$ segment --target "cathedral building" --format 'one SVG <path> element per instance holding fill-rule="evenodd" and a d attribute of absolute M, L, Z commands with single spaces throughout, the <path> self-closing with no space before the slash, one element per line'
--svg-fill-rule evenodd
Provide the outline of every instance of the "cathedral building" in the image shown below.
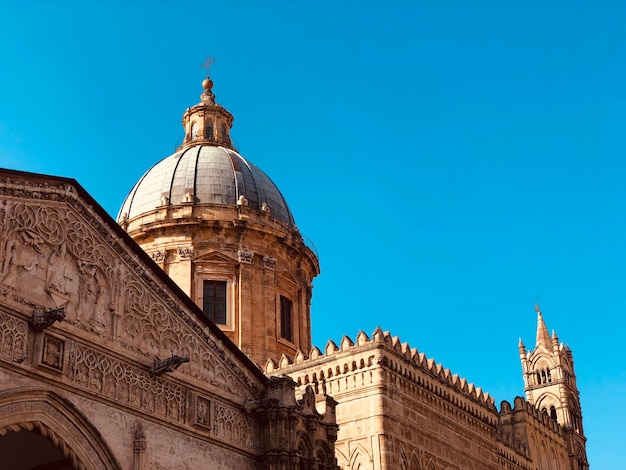
<path fill-rule="evenodd" d="M 125 199 L 115 222 L 74 180 L 6 170 L 0 172 L 0 453 L 10 469 L 111 469 L 426 470 L 587 470 L 588 464 L 572 351 L 548 331 L 539 307 L 536 345 L 532 351 L 518 344 L 526 396 L 496 405 L 490 395 L 381 328 L 317 348 L 311 343 L 311 296 L 313 281 L 320 271 L 317 255 L 303 239 L 283 195 L 267 175 L 236 151 L 230 136 L 234 116 L 216 102 L 211 79 L 205 79 L 199 103 L 183 113 L 184 141 L 174 154 L 158 162 L 141 177 Z"/>

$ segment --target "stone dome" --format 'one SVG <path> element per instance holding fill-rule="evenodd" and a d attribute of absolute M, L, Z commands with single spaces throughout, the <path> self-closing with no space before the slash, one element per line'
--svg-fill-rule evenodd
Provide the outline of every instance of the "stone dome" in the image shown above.
<path fill-rule="evenodd" d="M 129 220 L 166 205 L 186 205 L 191 204 L 236 206 L 247 205 L 249 209 L 269 212 L 271 217 L 285 224 L 290 228 L 295 228 L 294 219 L 281 192 L 266 174 L 235 151 L 226 147 L 200 144 L 187 147 L 160 161 L 145 173 L 135 185 L 126 198 L 118 214 L 118 222 Z"/>

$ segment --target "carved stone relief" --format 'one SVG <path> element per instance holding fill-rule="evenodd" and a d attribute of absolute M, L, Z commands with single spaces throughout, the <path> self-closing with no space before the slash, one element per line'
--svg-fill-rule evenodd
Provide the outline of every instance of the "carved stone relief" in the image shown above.
<path fill-rule="evenodd" d="M 4 242 L 0 247 L 0 276 L 1 292 L 25 305 L 37 305 L 46 309 L 65 307 L 68 321 L 102 333 L 107 329 L 110 292 L 116 265 L 107 249 L 75 214 L 66 208 L 41 205 L 31 206 L 21 203 L 5 202 L 4 223 L 0 237 Z"/>
<path fill-rule="evenodd" d="M 210 430 L 212 428 L 211 417 L 211 401 L 206 398 L 197 395 L 196 400 L 195 423 Z"/>
<path fill-rule="evenodd" d="M 43 345 L 42 350 L 41 363 L 58 371 L 62 371 L 64 366 L 65 340 L 46 334 L 43 338 Z"/>

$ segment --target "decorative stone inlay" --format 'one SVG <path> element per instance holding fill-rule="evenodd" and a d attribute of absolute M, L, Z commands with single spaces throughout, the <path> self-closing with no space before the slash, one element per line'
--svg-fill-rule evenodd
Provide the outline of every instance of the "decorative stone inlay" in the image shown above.
<path fill-rule="evenodd" d="M 275 258 L 267 257 L 269 256 L 264 256 L 262 259 L 262 268 L 264 269 L 275 270 L 277 261 Z"/>
<path fill-rule="evenodd" d="M 254 256 L 254 252 L 245 250 L 239 250 L 237 256 L 239 262 L 242 263 L 247 264 L 251 264 Z"/>
<path fill-rule="evenodd" d="M 186 247 L 184 248 L 178 248 L 178 254 L 179 258 L 184 260 L 193 258 L 192 257 L 194 252 L 192 247 Z"/>

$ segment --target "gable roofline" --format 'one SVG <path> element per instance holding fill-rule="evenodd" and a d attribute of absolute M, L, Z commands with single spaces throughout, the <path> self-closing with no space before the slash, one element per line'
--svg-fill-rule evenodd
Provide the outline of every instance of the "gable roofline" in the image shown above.
<path fill-rule="evenodd" d="M 66 185 L 73 187 L 79 198 L 83 200 L 100 216 L 102 220 L 140 260 L 171 292 L 186 308 L 190 310 L 199 321 L 207 327 L 217 340 L 221 342 L 227 350 L 237 357 L 248 370 L 252 372 L 265 386 L 269 380 L 259 367 L 234 344 L 216 324 L 206 317 L 202 311 L 182 290 L 103 208 L 75 179 L 71 178 L 0 168 L 0 179 L 24 183 Z"/>

